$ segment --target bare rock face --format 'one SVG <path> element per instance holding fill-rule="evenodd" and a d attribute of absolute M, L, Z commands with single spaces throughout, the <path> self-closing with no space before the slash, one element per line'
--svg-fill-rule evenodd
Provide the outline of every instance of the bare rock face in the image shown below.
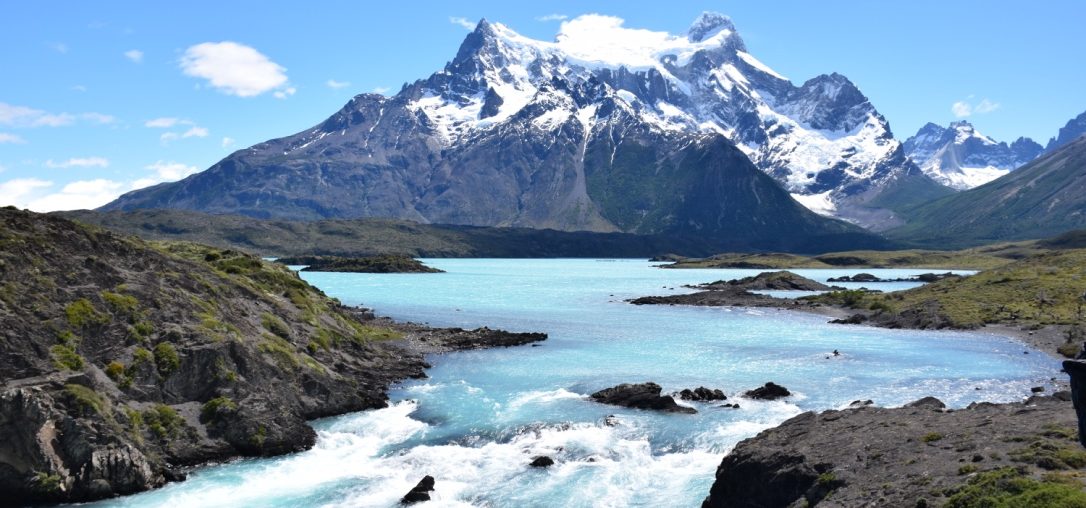
<path fill-rule="evenodd" d="M 656 383 L 649 382 L 637 384 L 622 384 L 592 393 L 591 398 L 598 402 L 632 408 L 691 414 L 696 413 L 695 409 L 678 405 L 672 397 L 661 395 L 662 388 Z"/>
<path fill-rule="evenodd" d="M 1039 396 L 1022 403 L 997 404 L 979 403 L 954 411 L 932 410 L 942 406 L 929 398 L 898 408 L 881 408 L 870 405 L 854 406 L 848 409 L 804 413 L 740 443 L 722 459 L 703 508 L 829 506 L 851 508 L 874 506 L 943 506 L 975 476 L 993 470 L 1012 471 L 1026 479 L 1041 479 L 1052 471 L 1077 474 L 1082 465 L 1058 458 L 1076 456 L 1081 450 L 1076 433 L 1077 418 L 1071 404 L 1059 397 Z"/>
<path fill-rule="evenodd" d="M 435 479 L 431 476 L 427 475 L 401 499 L 401 504 L 408 505 L 431 500 L 430 492 L 434 491 Z"/>

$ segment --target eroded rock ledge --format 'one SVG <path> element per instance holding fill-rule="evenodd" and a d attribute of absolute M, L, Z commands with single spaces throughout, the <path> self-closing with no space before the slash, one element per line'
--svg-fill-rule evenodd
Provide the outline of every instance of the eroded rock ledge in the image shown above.
<path fill-rule="evenodd" d="M 974 494 L 978 482 L 998 476 L 1018 478 L 1037 488 L 1062 489 L 1061 482 L 1072 492 L 1083 490 L 1080 478 L 1086 466 L 1086 452 L 1077 444 L 1076 417 L 1067 393 L 1062 392 L 1050 397 L 1032 397 L 1024 403 L 999 404 L 979 403 L 962 410 L 942 410 L 940 401 L 928 399 L 902 408 L 859 407 L 846 410 L 804 413 L 740 443 L 723 459 L 703 508 L 814 506 L 824 502 L 835 507 L 886 506 L 940 506 L 965 489 Z"/>

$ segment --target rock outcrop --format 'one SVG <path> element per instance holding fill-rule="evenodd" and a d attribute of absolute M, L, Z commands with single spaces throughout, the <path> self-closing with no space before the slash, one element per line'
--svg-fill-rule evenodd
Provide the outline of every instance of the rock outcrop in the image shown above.
<path fill-rule="evenodd" d="M 656 383 L 649 382 L 637 384 L 621 384 L 614 387 L 604 389 L 591 394 L 592 399 L 601 403 L 639 409 L 655 410 L 660 411 L 692 414 L 698 412 L 692 408 L 678 405 L 671 396 L 661 395 L 662 388 Z"/>
<path fill-rule="evenodd" d="M 408 505 L 431 500 L 430 492 L 434 491 L 435 479 L 431 476 L 427 475 L 401 499 L 401 504 Z"/>
<path fill-rule="evenodd" d="M 0 499 L 12 503 L 82 501 L 141 491 L 183 478 L 180 467 L 241 456 L 268 456 L 303 450 L 312 446 L 317 436 L 306 420 L 387 405 L 387 385 L 408 378 L 425 377 L 425 353 L 523 343 L 545 339 L 544 334 L 512 334 L 495 330 L 434 329 L 373 319 L 369 313 L 341 306 L 286 268 L 249 255 L 192 244 L 152 244 L 51 216 L 0 208 L 0 391 Z"/>
<path fill-rule="evenodd" d="M 685 389 L 679 392 L 680 398 L 684 400 L 697 401 L 716 401 L 725 400 L 728 398 L 721 389 L 712 389 L 704 387 L 699 387 L 695 389 Z"/>
<path fill-rule="evenodd" d="M 1085 497 L 1077 480 L 1060 487 L 1059 476 L 1071 478 L 1084 472 L 1083 452 L 1076 441 L 1076 413 L 1062 395 L 1051 397 L 1033 397 L 1025 403 L 1000 404 L 978 403 L 963 410 L 947 411 L 933 407 L 930 400 L 893 409 L 865 406 L 819 413 L 806 412 L 740 443 L 721 462 L 704 508 L 814 506 L 823 502 L 836 507 L 887 506 L 941 506 L 950 500 L 970 494 L 972 486 L 998 475 L 1005 480 L 990 483 L 992 489 L 1020 489 L 1003 491 L 1012 506 L 1031 506 L 1023 497 L 1012 497 L 1037 486 L 1066 489 L 1079 498 Z"/>
<path fill-rule="evenodd" d="M 775 400 L 787 397 L 791 395 L 791 392 L 786 388 L 771 381 L 766 383 L 761 387 L 745 392 L 744 396 L 752 399 L 765 400 Z"/>

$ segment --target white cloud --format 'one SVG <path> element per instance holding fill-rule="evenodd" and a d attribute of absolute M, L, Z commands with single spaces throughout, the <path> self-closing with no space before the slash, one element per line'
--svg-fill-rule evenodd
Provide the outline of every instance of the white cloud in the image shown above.
<path fill-rule="evenodd" d="M 0 125 L 6 125 L 18 127 L 57 127 L 71 125 L 80 120 L 101 124 L 107 124 L 115 121 L 114 116 L 94 112 L 75 114 L 63 112 L 59 113 L 52 113 L 23 106 L 18 106 L 0 102 Z"/>
<path fill-rule="evenodd" d="M 51 168 L 93 167 L 99 167 L 104 168 L 109 166 L 109 162 L 107 158 L 91 156 L 93 157 L 74 158 L 70 158 L 64 161 L 56 162 L 50 159 L 45 162 L 45 166 Z"/>
<path fill-rule="evenodd" d="M 1000 104 L 993 102 L 986 98 L 980 101 L 974 108 L 974 112 L 978 114 L 988 113 L 997 110 L 1000 106 Z"/>
<path fill-rule="evenodd" d="M 972 95 L 963 100 L 954 102 L 951 107 L 951 111 L 956 117 L 961 118 L 968 117 L 974 114 L 983 114 L 992 112 L 1000 108 L 1000 104 L 992 101 L 985 97 L 974 105 L 970 101 L 973 97 Z"/>
<path fill-rule="evenodd" d="M 161 181 L 172 181 L 184 178 L 200 171 L 197 167 L 188 165 L 174 161 L 165 161 L 159 160 L 152 164 L 145 166 L 145 168 L 154 171 L 157 178 Z"/>
<path fill-rule="evenodd" d="M 281 92 L 284 96 L 294 94 L 294 88 L 289 86 L 285 68 L 274 62 L 252 47 L 230 41 L 216 42 L 206 42 L 189 47 L 181 58 L 180 65 L 184 75 L 206 79 L 211 86 L 227 94 L 242 97 L 251 97 L 275 90 L 277 97 Z"/>
<path fill-rule="evenodd" d="M 83 85 L 75 85 L 71 87 L 71 90 L 79 92 L 85 92 L 87 91 L 87 87 Z"/>
<path fill-rule="evenodd" d="M 337 81 L 333 79 L 329 79 L 326 83 L 327 86 L 334 89 L 338 89 L 346 87 L 350 85 L 350 82 L 345 82 Z"/>
<path fill-rule="evenodd" d="M 568 19 L 568 15 L 560 14 L 555 13 L 537 17 L 536 20 L 543 22 L 558 21 L 562 21 Z"/>
<path fill-rule="evenodd" d="M 458 25 L 470 31 L 475 29 L 476 25 L 477 24 L 463 17 L 455 17 L 449 16 L 449 22 L 453 24 Z"/>
<path fill-rule="evenodd" d="M 61 210 L 92 209 L 105 205 L 119 196 L 125 191 L 125 183 L 104 179 L 75 181 L 67 184 L 58 192 L 45 195 L 32 200 L 25 206 L 29 209 L 40 212 L 45 212 Z"/>
<path fill-rule="evenodd" d="M 124 56 L 131 61 L 135 63 L 141 63 L 143 59 L 144 54 L 141 50 L 133 49 L 124 52 Z"/>
<path fill-rule="evenodd" d="M 952 104 L 951 109 L 952 113 L 958 118 L 967 117 L 972 114 L 972 109 L 971 105 L 964 101 L 957 101 Z"/>
<path fill-rule="evenodd" d="M 222 148 L 227 148 L 231 146 L 235 143 L 235 139 L 228 137 L 223 137 L 221 143 Z"/>
<path fill-rule="evenodd" d="M 0 144 L 24 144 L 27 142 L 22 137 L 14 134 L 0 132 Z"/>
<path fill-rule="evenodd" d="M 69 49 L 65 43 L 59 42 L 48 43 L 48 46 L 55 51 L 59 53 L 64 54 L 68 53 Z"/>
<path fill-rule="evenodd" d="M 33 178 L 21 178 L 0 182 L 0 206 L 11 205 L 40 212 L 80 209 L 90 209 L 102 206 L 114 200 L 125 192 L 164 182 L 178 180 L 199 171 L 196 167 L 172 161 L 158 161 L 145 167 L 153 173 L 149 176 L 128 182 L 104 179 L 82 180 L 71 182 L 65 185 L 58 191 L 54 191 L 55 182 Z"/>
<path fill-rule="evenodd" d="M 180 138 L 179 134 L 172 132 L 167 132 L 160 135 L 160 142 L 164 144 L 168 144 L 169 142 Z"/>
<path fill-rule="evenodd" d="M 378 87 L 373 88 L 373 92 L 379 94 L 384 94 L 390 90 L 390 87 L 380 86 Z"/>
<path fill-rule="evenodd" d="M 293 87 L 288 87 L 281 90 L 276 90 L 273 94 L 274 97 L 280 99 L 284 99 L 295 94 L 297 89 Z"/>
<path fill-rule="evenodd" d="M 116 120 L 114 116 L 93 112 L 88 113 L 83 113 L 79 115 L 81 119 L 100 124 L 108 124 L 112 123 Z"/>
<path fill-rule="evenodd" d="M 186 131 L 180 136 L 183 138 L 197 137 L 201 138 L 209 136 L 209 130 L 205 128 L 201 127 L 194 126 Z"/>
<path fill-rule="evenodd" d="M 192 121 L 171 117 L 161 117 L 145 121 L 144 126 L 150 128 L 170 128 L 179 124 L 192 125 Z"/>
<path fill-rule="evenodd" d="M 49 188 L 54 184 L 52 182 L 35 178 L 17 178 L 0 183 L 0 205 L 6 206 L 11 205 L 17 206 L 21 208 L 26 208 L 29 198 L 41 189 Z"/>

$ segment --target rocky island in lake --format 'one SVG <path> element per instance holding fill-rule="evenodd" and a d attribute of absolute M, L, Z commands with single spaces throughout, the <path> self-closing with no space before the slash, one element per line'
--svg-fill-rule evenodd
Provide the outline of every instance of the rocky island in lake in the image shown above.
<path fill-rule="evenodd" d="M 303 256 L 282 258 L 275 260 L 279 263 L 287 265 L 306 265 L 301 271 L 322 272 L 377 273 L 443 273 L 443 270 L 430 267 L 418 260 L 409 256 L 393 255 L 379 255 L 374 256 L 355 258 L 349 258 L 333 256 Z"/>

